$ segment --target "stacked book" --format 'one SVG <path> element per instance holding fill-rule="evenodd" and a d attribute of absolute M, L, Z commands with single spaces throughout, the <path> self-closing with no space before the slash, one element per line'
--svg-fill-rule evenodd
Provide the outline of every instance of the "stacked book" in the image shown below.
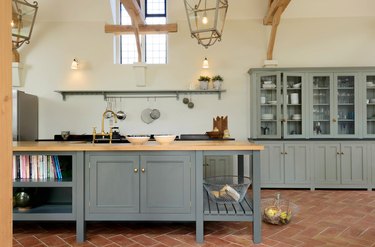
<path fill-rule="evenodd" d="M 42 179 L 62 179 L 61 167 L 59 161 L 58 156 L 54 155 L 13 155 L 13 179 L 31 179 L 35 180 Z"/>

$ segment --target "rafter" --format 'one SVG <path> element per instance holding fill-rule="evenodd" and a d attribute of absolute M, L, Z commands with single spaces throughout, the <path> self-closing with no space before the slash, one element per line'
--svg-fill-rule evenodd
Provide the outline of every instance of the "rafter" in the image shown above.
<path fill-rule="evenodd" d="M 126 9 L 132 20 L 133 26 L 135 21 L 139 24 L 145 24 L 145 18 L 142 13 L 141 8 L 138 1 L 136 0 L 121 0 L 121 2 L 123 5 L 125 9 Z"/>
<path fill-rule="evenodd" d="M 177 25 L 178 24 L 175 23 L 171 24 L 165 24 L 145 25 L 138 25 L 140 35 L 141 34 L 156 34 L 173 32 L 177 32 Z M 125 34 L 134 33 L 134 27 L 131 25 L 114 25 L 106 24 L 105 27 L 105 33 L 113 33 L 118 35 L 121 34 Z"/>
<path fill-rule="evenodd" d="M 273 50 L 276 38 L 277 29 L 280 22 L 280 19 L 282 14 L 290 2 L 292 0 L 269 0 L 268 6 L 268 10 L 263 20 L 263 24 L 266 25 L 272 25 L 272 27 L 268 45 L 267 56 L 267 60 L 272 60 L 273 56 Z"/>

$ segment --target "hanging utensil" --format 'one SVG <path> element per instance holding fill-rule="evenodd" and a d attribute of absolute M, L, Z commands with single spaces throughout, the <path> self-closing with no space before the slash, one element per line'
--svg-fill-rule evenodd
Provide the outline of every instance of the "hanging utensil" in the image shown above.
<path fill-rule="evenodd" d="M 126 113 L 124 111 L 120 110 L 116 113 L 118 119 L 121 120 L 125 120 L 126 116 Z M 120 100 L 120 105 L 121 109 L 123 109 L 122 100 L 121 98 Z"/>

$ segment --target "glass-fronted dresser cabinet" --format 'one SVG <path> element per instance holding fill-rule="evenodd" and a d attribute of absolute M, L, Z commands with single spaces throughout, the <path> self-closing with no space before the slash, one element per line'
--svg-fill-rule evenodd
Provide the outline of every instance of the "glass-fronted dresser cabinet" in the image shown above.
<path fill-rule="evenodd" d="M 262 187 L 346 188 L 370 188 L 375 186 L 371 181 L 371 173 L 375 174 L 375 165 L 370 156 L 375 140 L 375 67 L 349 67 L 345 68 L 268 68 L 250 69 L 250 139 L 265 146 L 265 151 L 261 153 L 262 171 Z"/>

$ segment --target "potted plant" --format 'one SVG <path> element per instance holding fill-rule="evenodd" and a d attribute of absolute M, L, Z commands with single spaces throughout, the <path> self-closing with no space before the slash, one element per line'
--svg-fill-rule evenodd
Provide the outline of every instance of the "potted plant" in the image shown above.
<path fill-rule="evenodd" d="M 198 79 L 198 80 L 200 83 L 200 89 L 205 90 L 209 89 L 208 88 L 208 84 L 211 79 L 209 76 L 200 76 Z"/>
<path fill-rule="evenodd" d="M 219 75 L 214 75 L 216 76 L 212 77 L 213 84 L 213 88 L 216 90 L 220 90 L 221 89 L 222 81 L 223 83 L 223 78 Z"/>

